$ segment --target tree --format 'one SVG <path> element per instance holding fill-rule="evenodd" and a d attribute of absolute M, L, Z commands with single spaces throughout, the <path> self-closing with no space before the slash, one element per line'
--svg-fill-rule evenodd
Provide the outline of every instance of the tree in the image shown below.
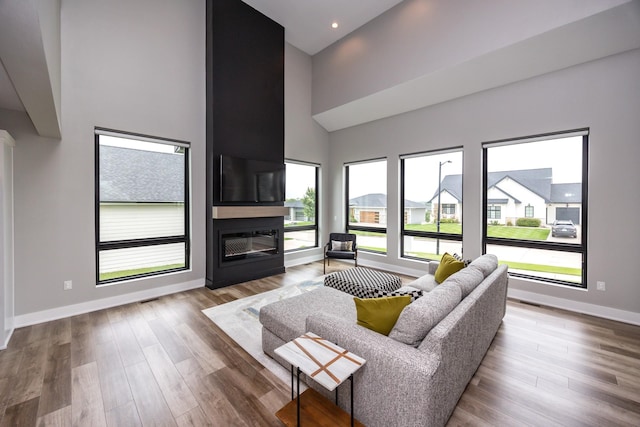
<path fill-rule="evenodd" d="M 307 219 L 311 221 L 315 221 L 316 203 L 316 196 L 315 189 L 308 187 L 302 200 L 304 207 L 304 214 Z"/>

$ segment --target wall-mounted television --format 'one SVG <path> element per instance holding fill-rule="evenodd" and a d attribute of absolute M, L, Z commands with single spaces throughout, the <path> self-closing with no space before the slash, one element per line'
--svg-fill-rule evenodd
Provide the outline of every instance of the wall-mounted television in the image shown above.
<path fill-rule="evenodd" d="M 220 160 L 220 202 L 250 203 L 269 202 L 283 202 L 285 198 L 285 163 L 271 162 L 221 155 Z"/>

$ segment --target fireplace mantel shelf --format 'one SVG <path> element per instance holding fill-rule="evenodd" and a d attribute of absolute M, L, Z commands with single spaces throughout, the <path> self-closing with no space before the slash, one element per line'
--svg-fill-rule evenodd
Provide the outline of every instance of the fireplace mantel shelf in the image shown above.
<path fill-rule="evenodd" d="M 247 218 L 274 217 L 285 216 L 289 214 L 289 208 L 281 206 L 212 206 L 212 215 L 213 219 L 224 219 Z"/>

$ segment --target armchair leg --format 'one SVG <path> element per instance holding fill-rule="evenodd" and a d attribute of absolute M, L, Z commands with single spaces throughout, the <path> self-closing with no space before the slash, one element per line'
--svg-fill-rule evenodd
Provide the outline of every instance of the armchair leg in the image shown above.
<path fill-rule="evenodd" d="M 326 274 L 326 264 L 327 260 L 326 256 L 323 260 L 323 274 Z"/>

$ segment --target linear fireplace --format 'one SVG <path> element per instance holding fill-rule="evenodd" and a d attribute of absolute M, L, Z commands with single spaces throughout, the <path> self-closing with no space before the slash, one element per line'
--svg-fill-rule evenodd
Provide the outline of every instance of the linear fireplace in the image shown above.
<path fill-rule="evenodd" d="M 250 261 L 256 258 L 267 257 L 279 254 L 279 230 L 275 229 L 269 229 L 267 230 L 244 231 L 234 232 L 222 232 L 220 239 L 221 249 L 220 247 L 221 262 L 222 264 L 231 262 Z"/>
<path fill-rule="evenodd" d="M 213 289 L 277 274 L 284 273 L 284 246 L 283 241 L 284 229 L 283 216 L 277 217 L 265 217 L 213 219 L 213 237 L 208 243 L 210 252 L 212 256 L 208 265 L 211 269 L 207 276 L 206 286 Z"/>

